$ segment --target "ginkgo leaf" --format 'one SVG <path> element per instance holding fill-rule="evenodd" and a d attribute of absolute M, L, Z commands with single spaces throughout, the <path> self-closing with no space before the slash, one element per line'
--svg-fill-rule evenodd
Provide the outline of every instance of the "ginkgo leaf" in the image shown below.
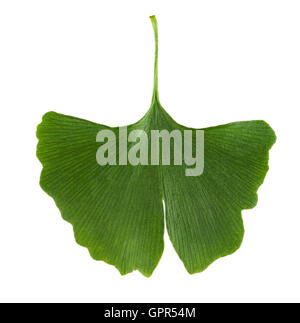
<path fill-rule="evenodd" d="M 155 45 L 154 90 L 150 109 L 140 121 L 127 127 L 110 127 L 73 117 L 51 112 L 46 113 L 37 131 L 38 142 L 37 155 L 43 166 L 40 182 L 41 187 L 54 199 L 64 219 L 73 225 L 75 238 L 78 243 L 87 248 L 94 259 L 101 260 L 113 265 L 124 275 L 136 269 L 146 276 L 150 276 L 158 263 L 163 251 L 164 219 L 163 200 L 165 204 L 167 230 L 174 247 L 189 273 L 201 272 L 216 259 L 233 253 L 241 244 L 244 233 L 241 211 L 255 206 L 257 202 L 257 190 L 263 181 L 268 169 L 269 150 L 276 140 L 275 133 L 267 123 L 260 121 L 237 122 L 204 129 L 190 129 L 175 122 L 162 107 L 159 102 L 157 70 L 158 56 L 158 39 L 156 18 L 152 15 L 151 19 L 154 30 Z M 163 143 L 159 137 L 159 154 L 153 157 L 153 145 L 145 140 L 164 131 L 173 134 L 170 138 L 168 150 L 174 152 L 167 156 L 161 150 Z M 191 152 L 190 161 L 194 157 L 202 143 L 203 162 L 200 166 L 199 174 L 194 174 L 186 156 L 189 147 Z M 176 140 L 176 135 L 191 138 L 190 145 Z M 117 150 L 126 140 L 126 151 Z M 202 134 L 203 143 L 198 141 L 198 134 Z M 98 160 L 99 155 L 104 163 Z"/>

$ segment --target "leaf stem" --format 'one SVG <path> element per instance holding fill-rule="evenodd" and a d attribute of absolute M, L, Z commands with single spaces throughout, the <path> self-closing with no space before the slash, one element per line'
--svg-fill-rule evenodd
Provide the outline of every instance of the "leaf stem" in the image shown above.
<path fill-rule="evenodd" d="M 152 100 L 152 104 L 156 102 L 159 103 L 158 84 L 158 34 L 157 21 L 155 16 L 153 15 L 154 16 L 150 16 L 154 32 L 155 42 L 155 53 L 154 72 L 154 82 Z"/>

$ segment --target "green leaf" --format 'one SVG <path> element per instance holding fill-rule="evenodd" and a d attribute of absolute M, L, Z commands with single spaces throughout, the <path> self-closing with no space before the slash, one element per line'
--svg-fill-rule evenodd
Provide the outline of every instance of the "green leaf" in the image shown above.
<path fill-rule="evenodd" d="M 117 148 L 122 141 L 118 126 L 114 128 L 53 112 L 49 112 L 44 115 L 42 122 L 38 127 L 37 134 L 38 140 L 37 155 L 43 166 L 40 182 L 41 187 L 54 199 L 64 219 L 73 225 L 76 242 L 87 248 L 94 259 L 101 260 L 113 265 L 124 275 L 136 269 L 146 276 L 150 276 L 158 263 L 163 251 L 164 217 L 163 200 L 165 204 L 167 231 L 176 250 L 189 273 L 201 272 L 216 259 L 233 253 L 241 244 L 244 232 L 241 210 L 255 207 L 257 200 L 257 189 L 262 183 L 268 169 L 268 153 L 276 138 L 274 133 L 268 124 L 263 121 L 236 122 L 225 125 L 203 129 L 204 137 L 204 164 L 203 173 L 199 176 L 187 176 L 183 155 L 181 165 L 176 165 L 174 154 L 170 156 L 170 165 L 163 165 L 161 152 L 158 165 L 150 165 L 151 148 L 147 146 L 143 153 L 148 153 L 147 165 L 131 165 L 117 150 L 108 151 L 108 156 L 115 164 L 99 166 L 96 157 L 101 145 L 95 140 L 100 130 L 110 130 L 115 134 Z M 141 120 L 127 127 L 128 134 L 135 130 L 144 131 L 150 138 L 152 130 L 179 131 L 182 136 L 187 129 L 192 132 L 192 148 L 194 154 L 196 149 L 196 129 L 190 129 L 175 122 L 162 107 L 159 102 L 157 69 L 158 57 L 158 39 L 156 18 L 151 16 L 155 37 L 155 52 L 154 85 L 151 107 Z M 140 158 L 142 153 L 134 141 L 128 144 L 127 152 Z M 178 151 L 183 150 L 175 141 L 170 145 Z M 102 147 L 106 146 L 109 150 L 112 146 L 108 140 Z"/>

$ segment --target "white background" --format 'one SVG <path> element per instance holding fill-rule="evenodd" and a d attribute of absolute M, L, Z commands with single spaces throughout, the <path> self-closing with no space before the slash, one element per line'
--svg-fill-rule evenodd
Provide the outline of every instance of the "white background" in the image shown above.
<path fill-rule="evenodd" d="M 1 0 L 0 5 L 0 86 L 1 130 L 0 279 L 0 301 L 59 302 L 273 302 L 300 301 L 300 251 L 299 172 L 300 50 L 300 1 L 279 1 L 238 1 L 112 0 L 108 1 L 74 0 L 28 1 Z M 241 120 L 265 119 L 276 132 L 278 139 L 270 154 L 270 170 L 263 185 L 259 190 L 259 201 L 257 207 L 243 212 L 246 233 L 242 246 L 235 254 L 218 260 L 202 273 L 189 276 L 165 234 L 165 249 L 161 260 L 151 278 L 145 278 L 138 271 L 122 277 L 113 266 L 92 260 L 87 250 L 75 244 L 71 225 L 63 221 L 53 201 L 39 186 L 40 164 L 35 155 L 37 141 L 35 132 L 43 114 L 50 110 L 113 126 L 130 124 L 141 118 L 148 108 L 151 100 L 154 44 L 152 27 L 148 15 L 156 14 L 159 26 L 160 47 L 159 60 L 159 84 L 161 103 L 178 122 L 193 127 L 211 126 Z"/>

